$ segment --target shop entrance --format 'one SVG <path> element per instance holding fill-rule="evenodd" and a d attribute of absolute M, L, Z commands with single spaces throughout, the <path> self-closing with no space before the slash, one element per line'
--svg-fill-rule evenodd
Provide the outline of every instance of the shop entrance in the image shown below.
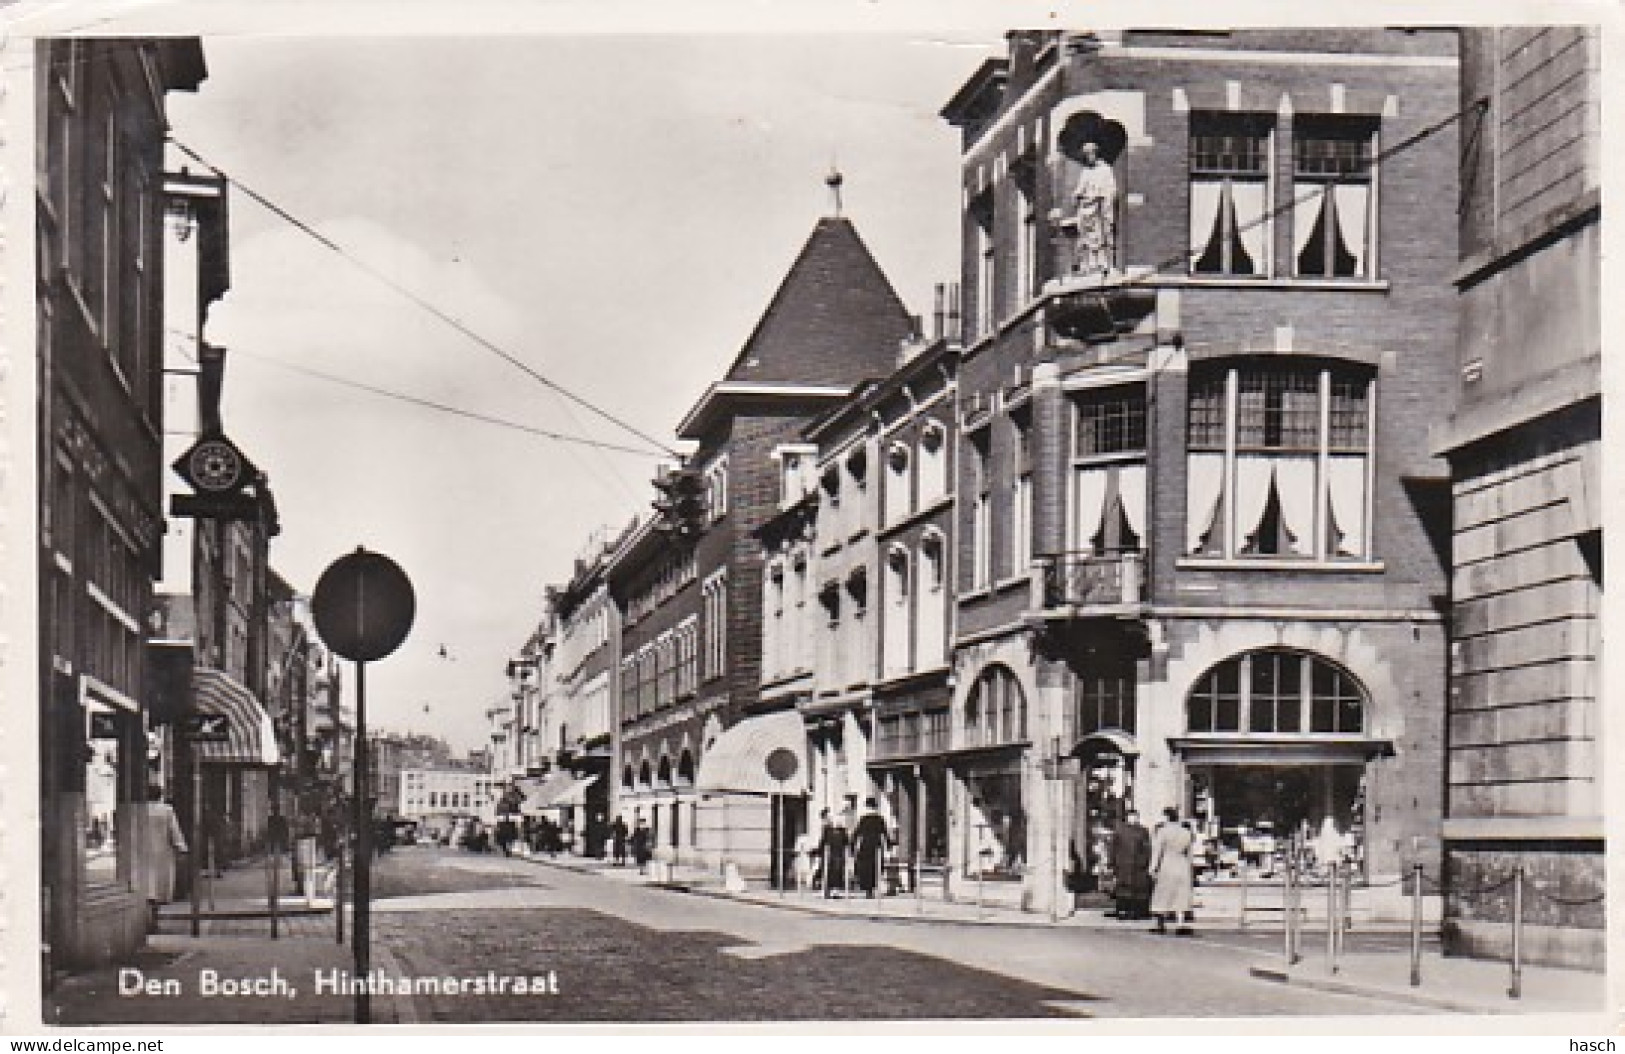
<path fill-rule="evenodd" d="M 1362 867 L 1364 856 L 1365 765 L 1360 763 L 1278 764 L 1221 764 L 1189 765 L 1189 815 L 1195 817 L 1205 841 L 1205 867 L 1220 877 L 1235 876 L 1244 865 L 1254 874 L 1269 875 L 1279 871 L 1290 852 L 1297 852 L 1299 864 L 1312 870 L 1323 868 L 1336 857 Z"/>
<path fill-rule="evenodd" d="M 1069 888 L 1079 894 L 1095 894 L 1111 888 L 1111 867 L 1113 831 L 1133 805 L 1133 757 L 1105 741 L 1096 742 L 1093 737 L 1077 751 L 1080 760 L 1080 776 L 1073 781 L 1072 830 L 1068 853 Z"/>

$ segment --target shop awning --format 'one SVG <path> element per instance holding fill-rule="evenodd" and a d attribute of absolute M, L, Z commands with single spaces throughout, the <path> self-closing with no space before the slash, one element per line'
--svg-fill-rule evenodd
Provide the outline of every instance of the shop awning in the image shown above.
<path fill-rule="evenodd" d="M 584 804 L 586 792 L 599 779 L 597 775 L 577 777 L 567 773 L 558 773 L 542 779 L 529 778 L 517 780 L 516 784 L 524 795 L 520 810 L 522 815 L 540 815 L 546 811 Z"/>
<path fill-rule="evenodd" d="M 219 741 L 198 741 L 193 743 L 194 759 L 201 764 L 230 764 L 252 766 L 276 766 L 279 757 L 273 725 L 267 712 L 251 692 L 222 671 L 197 667 L 192 674 L 194 712 L 226 716 L 226 739 Z"/>
<path fill-rule="evenodd" d="M 1168 742 L 1174 753 L 1188 763 L 1228 765 L 1341 764 L 1362 764 L 1375 758 L 1394 756 L 1392 740 L 1352 735 L 1250 735 L 1196 734 L 1182 737 L 1169 737 Z"/>
<path fill-rule="evenodd" d="M 808 793 L 806 731 L 800 714 L 792 709 L 748 718 L 723 731 L 700 759 L 695 784 L 698 789 L 766 794 L 804 794 Z M 768 756 L 778 750 L 790 751 L 796 763 L 788 779 L 776 780 L 768 772 Z"/>

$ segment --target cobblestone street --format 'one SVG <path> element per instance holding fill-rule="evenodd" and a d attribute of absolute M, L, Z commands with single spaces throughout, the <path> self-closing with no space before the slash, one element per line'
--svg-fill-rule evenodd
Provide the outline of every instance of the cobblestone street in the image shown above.
<path fill-rule="evenodd" d="M 1315 1016 L 1418 1012 L 1397 1004 L 1282 986 L 1248 977 L 1245 963 L 1267 955 L 1266 941 L 1217 932 L 1179 941 L 1142 932 L 1021 927 L 829 917 L 651 887 L 624 874 L 587 874 L 531 861 L 432 848 L 406 848 L 384 856 L 375 869 L 372 965 L 391 977 L 556 977 L 556 994 L 374 996 L 374 1022 L 704 1022 L 1185 1017 Z M 58 1024 L 344 1023 L 354 1019 L 350 996 L 314 990 L 316 972 L 351 969 L 350 951 L 334 943 L 331 916 L 302 919 L 273 942 L 265 919 L 210 920 L 197 941 L 170 929 L 133 963 L 151 983 L 179 982 L 178 995 L 120 995 L 116 969 L 69 977 L 46 1000 L 46 1020 Z M 210 968 L 225 976 L 264 976 L 274 968 L 298 991 L 295 997 L 198 997 L 199 972 Z"/>
<path fill-rule="evenodd" d="M 408 888 L 438 892 L 385 898 L 378 906 L 373 932 L 409 975 L 557 972 L 558 997 L 434 997 L 417 999 L 416 1012 L 424 1021 L 711 1021 L 1180 1016 L 1327 1015 L 1395 1012 L 1396 1008 L 1368 1000 L 1289 990 L 1249 979 L 1238 965 L 1238 949 L 1217 936 L 1177 942 L 1138 932 L 1106 933 L 823 918 L 657 889 L 523 861 L 411 849 L 385 860 L 378 888 L 404 894 Z"/>

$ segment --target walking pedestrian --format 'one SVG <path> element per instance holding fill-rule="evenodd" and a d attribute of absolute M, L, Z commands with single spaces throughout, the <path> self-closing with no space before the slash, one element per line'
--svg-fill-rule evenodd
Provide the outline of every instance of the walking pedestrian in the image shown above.
<path fill-rule="evenodd" d="M 152 931 L 156 933 L 160 906 L 175 899 L 180 860 L 188 853 L 188 846 L 180 823 L 171 804 L 162 797 L 161 787 L 149 787 L 149 799 L 142 828 L 144 842 L 138 886 L 147 898 L 150 913 L 149 924 Z"/>
<path fill-rule="evenodd" d="M 832 898 L 836 890 L 844 891 L 846 884 L 846 873 L 847 857 L 850 841 L 846 827 L 832 818 L 827 808 L 822 815 L 824 823 L 818 848 L 821 863 L 824 898 Z"/>
<path fill-rule="evenodd" d="M 854 867 L 857 883 L 867 898 L 875 898 L 884 854 L 891 841 L 883 818 L 878 811 L 876 798 L 866 798 L 865 803 L 865 812 L 858 821 L 853 836 Z"/>
<path fill-rule="evenodd" d="M 1158 825 L 1152 837 L 1152 854 L 1150 871 L 1154 879 L 1150 910 L 1156 921 L 1154 932 L 1166 935 L 1168 921 L 1184 920 L 1174 931 L 1180 936 L 1191 936 L 1193 889 L 1192 853 L 1195 841 L 1194 833 L 1180 823 L 1176 809 L 1169 807 L 1164 810 L 1164 821 Z"/>
<path fill-rule="evenodd" d="M 617 815 L 610 827 L 611 833 L 612 862 L 613 866 L 624 866 L 627 861 L 627 846 L 629 831 L 623 817 Z"/>
<path fill-rule="evenodd" d="M 630 837 L 630 846 L 634 861 L 637 865 L 641 873 L 646 873 L 646 869 L 652 855 L 651 834 L 646 818 L 641 815 L 637 817 L 635 827 Z"/>
<path fill-rule="evenodd" d="M 1149 917 L 1149 904 L 1152 893 L 1152 881 L 1149 868 L 1152 860 L 1152 841 L 1150 833 L 1140 822 L 1137 811 L 1129 808 L 1114 830 L 1111 856 L 1113 877 L 1114 917 L 1123 920 L 1143 920 Z"/>

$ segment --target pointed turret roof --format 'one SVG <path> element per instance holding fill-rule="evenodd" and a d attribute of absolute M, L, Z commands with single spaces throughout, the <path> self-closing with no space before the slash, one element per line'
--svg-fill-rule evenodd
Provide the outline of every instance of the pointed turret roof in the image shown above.
<path fill-rule="evenodd" d="M 900 345 L 916 327 L 892 286 L 849 220 L 839 216 L 820 219 L 743 347 L 721 380 L 713 384 L 677 427 L 680 438 L 699 439 L 729 408 L 746 402 L 826 400 L 842 398 L 863 380 L 887 375 L 896 368 Z"/>
<path fill-rule="evenodd" d="M 862 379 L 887 373 L 895 366 L 898 344 L 913 330 L 912 318 L 850 221 L 839 216 L 820 219 L 727 374 L 724 380 L 852 386 Z"/>

